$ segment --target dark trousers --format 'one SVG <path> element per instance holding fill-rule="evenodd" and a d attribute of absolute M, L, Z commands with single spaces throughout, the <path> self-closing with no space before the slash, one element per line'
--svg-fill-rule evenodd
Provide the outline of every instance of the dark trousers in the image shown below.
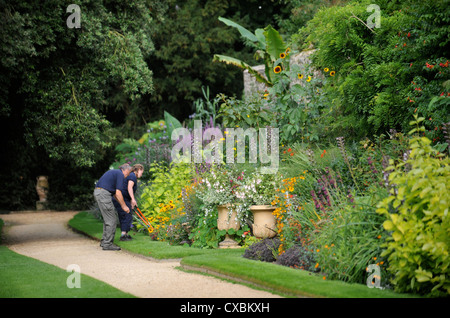
<path fill-rule="evenodd" d="M 113 203 L 118 213 L 121 231 L 125 232 L 129 232 L 131 228 L 132 220 L 133 220 L 132 215 L 131 202 L 125 199 L 124 197 L 124 201 L 126 205 L 130 210 L 130 212 L 126 213 L 115 198 L 112 199 Z"/>

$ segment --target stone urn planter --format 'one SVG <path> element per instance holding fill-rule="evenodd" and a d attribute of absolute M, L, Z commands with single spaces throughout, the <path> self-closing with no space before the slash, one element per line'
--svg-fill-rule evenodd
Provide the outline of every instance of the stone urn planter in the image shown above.
<path fill-rule="evenodd" d="M 250 210 L 253 214 L 254 219 L 252 227 L 253 233 L 257 238 L 273 238 L 277 234 L 276 219 L 273 213 L 275 207 L 268 205 L 250 205 Z"/>
<path fill-rule="evenodd" d="M 237 211 L 234 209 L 230 209 L 232 205 L 228 204 L 226 205 L 222 205 L 218 206 L 218 216 L 217 225 L 219 230 L 224 230 L 228 231 L 230 229 L 234 229 L 236 232 L 240 227 L 240 223 L 237 218 Z M 238 248 L 240 247 L 236 241 L 231 237 L 234 236 L 227 233 L 224 240 L 219 243 L 219 248 Z"/>

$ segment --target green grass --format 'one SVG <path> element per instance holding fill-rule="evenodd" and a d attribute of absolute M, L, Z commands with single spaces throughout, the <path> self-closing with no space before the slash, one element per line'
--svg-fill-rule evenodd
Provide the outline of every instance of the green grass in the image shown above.
<path fill-rule="evenodd" d="M 226 277 L 231 280 L 247 282 L 279 294 L 297 297 L 306 296 L 316 297 L 353 298 L 393 298 L 416 297 L 413 295 L 396 293 L 391 290 L 372 289 L 363 284 L 350 284 L 339 281 L 324 280 L 316 274 L 271 263 L 250 260 L 242 257 L 245 249 L 201 249 L 184 246 L 172 246 L 166 242 L 151 241 L 149 236 L 143 233 L 132 234 L 134 240 L 122 242 L 118 241 L 120 230 L 116 234 L 116 244 L 131 252 L 159 259 L 180 258 L 181 264 L 191 270 L 196 270 L 221 277 Z M 102 235 L 102 223 L 88 212 L 80 212 L 68 223 L 71 227 L 92 237 L 100 239 Z"/>
<path fill-rule="evenodd" d="M 55 266 L 16 253 L 4 246 L 0 246 L 0 298 L 133 298 L 133 295 L 123 292 L 107 284 L 86 275 L 81 274 L 80 279 L 80 288 L 67 288 L 67 280 L 72 273 L 66 271 Z"/>
<path fill-rule="evenodd" d="M 371 289 L 364 285 L 360 284 L 350 284 L 339 281 L 331 281 L 323 280 L 323 277 L 316 274 L 271 263 L 256 261 L 234 256 L 226 256 L 216 257 L 213 255 L 202 255 L 183 258 L 182 264 L 201 268 L 214 271 L 232 277 L 253 283 L 257 286 L 262 286 L 269 290 L 296 297 L 322 297 L 345 298 L 387 298 L 410 297 L 412 295 L 399 294 L 389 290 Z"/>

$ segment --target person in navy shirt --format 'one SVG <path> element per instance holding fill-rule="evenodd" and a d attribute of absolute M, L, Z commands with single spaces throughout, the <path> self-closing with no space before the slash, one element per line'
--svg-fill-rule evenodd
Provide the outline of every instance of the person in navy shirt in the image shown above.
<path fill-rule="evenodd" d="M 130 210 L 125 203 L 121 190 L 123 186 L 124 179 L 128 177 L 132 169 L 130 165 L 124 164 L 117 169 L 106 171 L 98 181 L 95 187 L 94 196 L 97 202 L 103 218 L 103 233 L 100 245 L 104 250 L 120 250 L 120 247 L 113 244 L 117 223 L 116 219 L 117 217 L 117 213 L 112 200 L 113 200 L 113 196 L 126 213 L 130 213 Z"/>
<path fill-rule="evenodd" d="M 137 187 L 137 179 L 141 178 L 144 171 L 144 167 L 140 164 L 135 164 L 132 169 L 128 177 L 124 181 L 121 190 L 126 206 L 132 211 L 137 205 L 135 195 Z M 122 241 L 127 241 L 132 239 L 128 232 L 130 231 L 132 222 L 132 214 L 124 211 L 121 206 L 117 200 L 113 199 L 113 203 L 118 213 L 122 233 L 120 239 Z"/>

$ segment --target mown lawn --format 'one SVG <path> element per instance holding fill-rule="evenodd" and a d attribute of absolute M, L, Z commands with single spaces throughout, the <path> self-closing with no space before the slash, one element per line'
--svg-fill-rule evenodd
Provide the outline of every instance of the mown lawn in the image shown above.
<path fill-rule="evenodd" d="M 12 251 L 5 246 L 0 246 L 0 298 L 133 298 L 133 295 L 123 292 L 107 284 L 86 275 L 81 274 L 80 279 L 80 288 L 67 288 L 67 281 L 71 273 L 52 265 L 19 254 Z"/>
<path fill-rule="evenodd" d="M 382 290 L 374 288 L 369 288 L 365 285 L 359 284 L 350 284 L 339 281 L 325 281 L 322 276 L 305 271 L 270 263 L 256 261 L 243 258 L 244 249 L 201 249 L 184 246 L 172 246 L 166 242 L 152 241 L 149 236 L 143 233 L 134 233 L 132 241 L 119 242 L 120 230 L 117 230 L 115 243 L 124 249 L 134 253 L 159 259 L 177 258 L 181 259 L 181 264 L 185 266 L 190 270 L 196 270 L 238 281 L 243 281 L 283 295 L 298 297 L 306 296 L 313 297 L 358 298 L 395 298 L 416 297 L 413 295 L 396 293 L 391 290 Z M 94 238 L 100 239 L 102 234 L 102 223 L 91 214 L 87 212 L 80 212 L 68 223 L 71 227 Z"/>

